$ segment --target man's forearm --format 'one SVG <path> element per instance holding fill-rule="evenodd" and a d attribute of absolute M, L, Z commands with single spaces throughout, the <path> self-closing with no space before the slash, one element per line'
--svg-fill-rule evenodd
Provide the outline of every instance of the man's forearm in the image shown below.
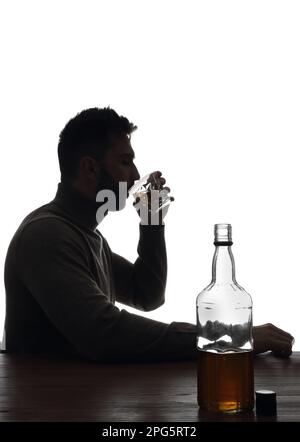
<path fill-rule="evenodd" d="M 164 226 L 140 226 L 140 237 L 138 247 L 138 253 L 139 255 L 134 264 L 119 255 L 112 253 L 112 263 L 114 276 L 116 295 L 116 301 L 143 311 L 149 311 L 159 307 L 164 301 L 164 297 L 167 275 L 167 259 L 164 235 Z"/>
<path fill-rule="evenodd" d="M 139 256 L 134 265 L 133 281 L 135 297 L 137 302 L 142 305 L 143 310 L 152 310 L 158 307 L 164 303 L 164 298 L 167 279 L 167 257 L 164 234 L 164 226 L 140 226 L 140 238 L 138 246 L 138 252 Z"/>

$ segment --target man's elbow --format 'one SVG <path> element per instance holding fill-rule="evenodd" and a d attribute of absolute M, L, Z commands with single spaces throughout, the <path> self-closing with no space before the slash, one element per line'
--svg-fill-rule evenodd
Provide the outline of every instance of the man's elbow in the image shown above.
<path fill-rule="evenodd" d="M 165 298 L 163 294 L 159 299 L 149 301 L 147 304 L 143 305 L 143 311 L 148 312 L 158 309 L 160 307 L 165 303 Z"/>

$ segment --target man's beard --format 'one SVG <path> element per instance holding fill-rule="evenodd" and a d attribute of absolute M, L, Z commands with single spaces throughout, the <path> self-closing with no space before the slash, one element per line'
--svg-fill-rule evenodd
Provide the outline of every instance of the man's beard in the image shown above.
<path fill-rule="evenodd" d="M 119 182 L 116 182 L 108 172 L 104 166 L 100 166 L 100 167 L 97 184 L 97 194 L 102 190 L 109 190 L 113 192 L 115 196 L 115 210 L 117 211 L 121 210 L 125 207 L 127 194 L 120 197 L 120 195 Z"/>

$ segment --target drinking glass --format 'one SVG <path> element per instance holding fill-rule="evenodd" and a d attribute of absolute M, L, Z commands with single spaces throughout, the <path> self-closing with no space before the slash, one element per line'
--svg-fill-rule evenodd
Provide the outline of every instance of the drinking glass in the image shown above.
<path fill-rule="evenodd" d="M 148 205 L 149 200 L 149 196 L 152 190 L 159 190 L 159 198 L 160 196 L 159 207 L 154 212 L 157 213 L 168 206 L 169 206 L 172 201 L 174 201 L 174 197 L 170 196 L 168 190 L 163 189 L 163 187 L 160 183 L 158 178 L 156 177 L 154 173 L 149 173 L 139 180 L 129 189 L 128 194 L 133 196 L 136 200 L 138 197 L 142 205 Z"/>

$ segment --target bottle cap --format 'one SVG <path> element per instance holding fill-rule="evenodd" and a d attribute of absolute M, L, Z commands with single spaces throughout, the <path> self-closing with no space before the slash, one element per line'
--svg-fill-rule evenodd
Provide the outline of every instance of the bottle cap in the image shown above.
<path fill-rule="evenodd" d="M 276 398 L 276 394 L 274 391 L 268 390 L 258 390 L 255 392 L 256 398 L 256 414 L 258 415 L 265 416 L 269 416 L 276 415 L 277 409 Z"/>
<path fill-rule="evenodd" d="M 219 245 L 225 245 L 229 246 L 233 244 L 232 241 L 232 228 L 230 224 L 226 224 L 222 223 L 224 224 L 215 224 L 214 227 L 214 243 L 216 246 Z"/>

